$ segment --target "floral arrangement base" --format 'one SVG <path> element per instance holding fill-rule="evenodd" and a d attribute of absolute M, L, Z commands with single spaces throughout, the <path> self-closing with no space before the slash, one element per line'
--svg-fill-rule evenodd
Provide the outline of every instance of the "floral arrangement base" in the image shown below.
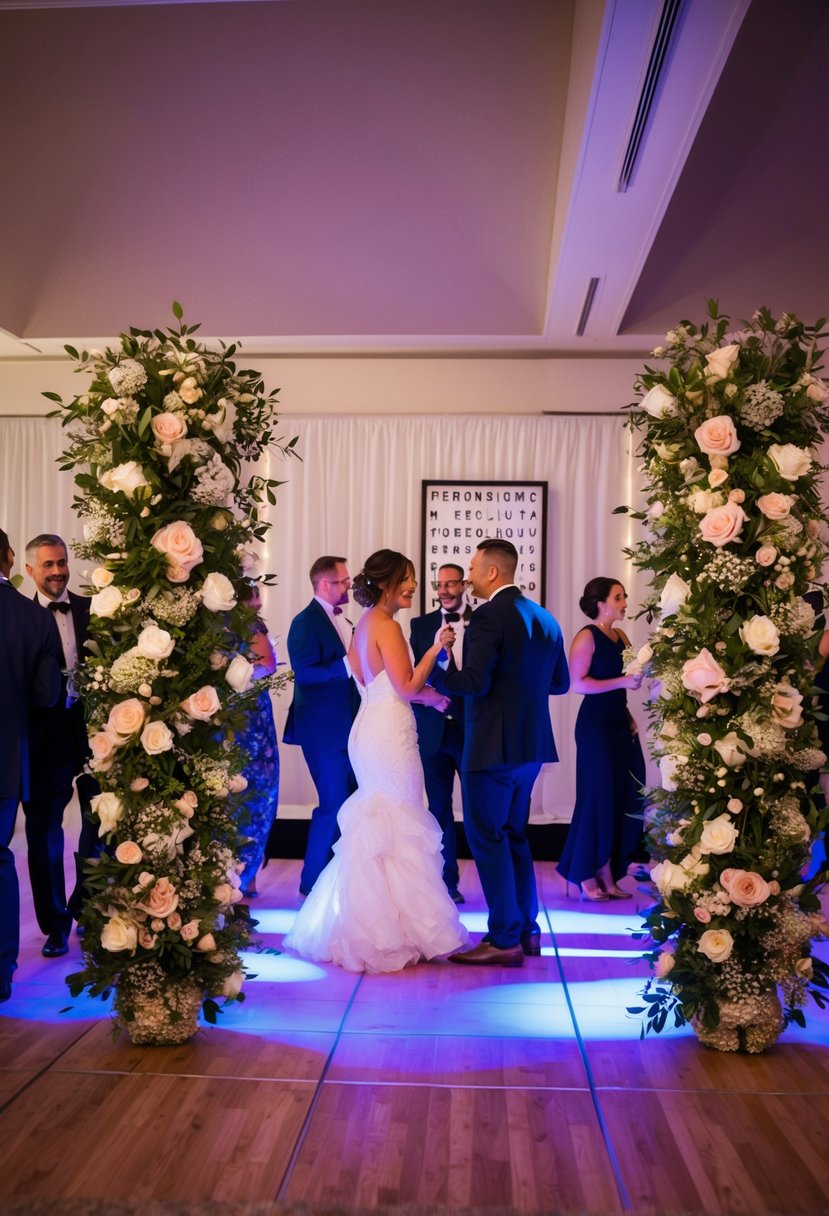
<path fill-rule="evenodd" d="M 713 1029 L 706 1029 L 698 1018 L 691 1019 L 691 1025 L 700 1041 L 706 1045 L 721 1051 L 744 1051 L 750 1053 L 759 1053 L 774 1045 L 784 1028 L 785 1024 L 781 1003 L 775 989 L 765 993 L 749 997 L 737 1002 L 724 1002 L 719 1005 L 720 1018 L 718 1026 Z"/>
<path fill-rule="evenodd" d="M 182 1045 L 196 1034 L 203 995 L 201 987 L 193 981 L 170 982 L 165 985 L 164 992 L 126 994 L 122 989 L 116 993 L 115 1006 L 118 1016 L 118 1025 L 125 1028 L 133 1044 L 147 1046 Z"/>

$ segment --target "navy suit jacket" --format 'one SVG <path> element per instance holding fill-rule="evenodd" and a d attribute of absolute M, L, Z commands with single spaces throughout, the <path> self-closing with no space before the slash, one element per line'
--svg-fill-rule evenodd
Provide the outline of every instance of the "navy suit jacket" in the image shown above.
<path fill-rule="evenodd" d="M 74 776 L 81 772 L 89 754 L 87 734 L 82 704 L 78 699 L 67 708 L 67 678 L 62 673 L 59 696 L 51 708 L 33 708 L 30 713 L 31 748 L 33 785 L 39 788 L 42 783 L 48 784 L 48 774 L 59 765 L 71 763 Z M 88 636 L 91 598 L 68 591 L 79 666 L 85 658 L 84 646 Z M 57 625 L 49 609 L 41 609 L 46 613 L 56 640 L 59 655 L 63 654 Z"/>
<path fill-rule="evenodd" d="M 56 631 L 47 611 L 17 592 L 10 583 L 3 581 L 0 586 L 0 699 L 3 708 L 0 714 L 0 798 L 27 798 L 29 793 L 29 747 L 28 716 L 31 705 L 50 706 L 59 696 L 61 682 Z"/>
<path fill-rule="evenodd" d="M 346 747 L 351 726 L 360 703 L 360 696 L 355 682 L 348 674 L 343 660 L 346 652 L 338 632 L 325 610 L 315 599 L 292 620 L 287 639 L 289 657 L 294 673 L 294 690 L 283 736 L 284 742 L 298 744 L 321 743 L 335 747 Z"/>
<path fill-rule="evenodd" d="M 560 626 L 549 612 L 524 596 L 516 586 L 507 586 L 475 611 L 465 633 L 463 670 L 449 670 L 440 681 L 447 691 L 465 697 L 465 740 L 462 766 L 467 772 L 558 760 L 549 714 L 548 696 L 567 692 L 570 679 Z"/>
<path fill-rule="evenodd" d="M 441 747 L 446 728 L 447 714 L 451 714 L 462 730 L 465 710 L 463 697 L 452 696 L 452 706 L 444 713 L 429 706 L 412 703 L 418 731 L 418 741 L 421 753 L 427 757 L 435 754 Z M 436 634 L 442 623 L 443 615 L 440 608 L 411 620 L 410 643 L 416 664 L 433 644 Z M 427 682 L 438 691 L 445 692 L 441 685 L 444 671 L 436 664 Z"/>

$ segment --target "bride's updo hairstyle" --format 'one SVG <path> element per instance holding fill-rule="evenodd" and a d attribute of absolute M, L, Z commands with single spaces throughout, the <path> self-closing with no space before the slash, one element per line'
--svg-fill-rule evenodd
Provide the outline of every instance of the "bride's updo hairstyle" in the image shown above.
<path fill-rule="evenodd" d="M 365 562 L 363 567 L 353 580 L 351 589 L 354 600 L 362 607 L 369 608 L 377 604 L 386 591 L 393 592 L 408 577 L 414 577 L 414 566 L 404 554 L 388 549 L 381 549 L 372 554 Z"/>
<path fill-rule="evenodd" d="M 619 580 L 603 577 L 597 577 L 590 580 L 586 585 L 582 596 L 579 601 L 579 607 L 590 620 L 596 619 L 598 615 L 598 603 L 606 601 L 613 586 L 623 586 Z"/>

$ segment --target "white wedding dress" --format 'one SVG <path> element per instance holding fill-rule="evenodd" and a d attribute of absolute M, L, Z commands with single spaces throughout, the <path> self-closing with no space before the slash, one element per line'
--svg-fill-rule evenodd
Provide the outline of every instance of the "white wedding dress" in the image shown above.
<path fill-rule="evenodd" d="M 398 696 L 384 670 L 364 688 L 358 681 L 362 703 L 350 732 L 348 751 L 359 789 L 339 808 L 338 821 L 341 835 L 334 847 L 334 857 L 320 875 L 284 941 L 284 946 L 317 961 L 333 961 L 349 971 L 392 972 L 418 961 L 444 955 L 468 944 L 468 937 L 442 879 L 441 830 L 424 803 L 424 785 L 414 716 L 408 702 Z"/>

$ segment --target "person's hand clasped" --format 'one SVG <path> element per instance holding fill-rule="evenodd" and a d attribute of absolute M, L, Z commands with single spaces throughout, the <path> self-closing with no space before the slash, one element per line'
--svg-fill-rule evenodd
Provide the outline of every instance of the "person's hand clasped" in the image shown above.
<path fill-rule="evenodd" d="M 438 633 L 436 644 L 439 644 L 447 653 L 451 653 L 452 647 L 455 640 L 455 632 L 451 625 L 445 625 Z"/>
<path fill-rule="evenodd" d="M 637 672 L 629 675 L 628 678 L 630 681 L 629 687 L 633 690 L 638 690 L 642 684 L 643 678 L 643 672 Z"/>

